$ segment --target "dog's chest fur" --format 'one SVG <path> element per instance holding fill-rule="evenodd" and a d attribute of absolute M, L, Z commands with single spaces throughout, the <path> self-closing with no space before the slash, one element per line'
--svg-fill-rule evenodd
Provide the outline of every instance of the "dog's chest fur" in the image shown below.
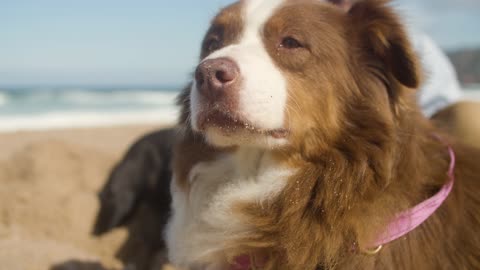
<path fill-rule="evenodd" d="M 239 149 L 234 152 L 220 154 L 212 161 L 199 161 L 191 169 L 188 175 L 189 189 L 185 191 L 178 187 L 174 174 L 172 184 L 172 194 L 173 198 L 172 207 L 172 217 L 167 227 L 166 236 L 170 249 L 170 257 L 177 266 L 190 267 L 206 262 L 222 260 L 220 253 L 224 248 L 225 241 L 254 229 L 243 223 L 233 208 L 239 203 L 263 202 L 275 198 L 285 185 L 289 176 L 293 174 L 293 169 L 289 169 L 282 165 L 271 156 L 263 151 L 248 149 Z"/>

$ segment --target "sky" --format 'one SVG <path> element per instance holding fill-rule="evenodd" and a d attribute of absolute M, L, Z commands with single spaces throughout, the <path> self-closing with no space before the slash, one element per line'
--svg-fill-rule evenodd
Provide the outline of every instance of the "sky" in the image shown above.
<path fill-rule="evenodd" d="M 232 0 L 135 0 L 82 0 L 76 1 L 54 0 L 0 0 L 0 86 L 45 85 L 133 85 L 177 86 L 186 82 L 198 59 L 200 42 L 211 18 L 223 6 Z M 480 0 L 396 0 L 393 5 L 401 11 L 407 21 L 430 35 L 445 49 L 450 50 L 468 47 L 480 47 Z"/>

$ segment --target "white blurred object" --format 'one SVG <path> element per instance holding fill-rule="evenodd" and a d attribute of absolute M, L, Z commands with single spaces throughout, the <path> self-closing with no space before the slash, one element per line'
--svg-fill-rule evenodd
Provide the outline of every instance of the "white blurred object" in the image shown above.
<path fill-rule="evenodd" d="M 425 76 L 424 82 L 418 94 L 419 103 L 424 114 L 429 117 L 433 116 L 437 112 L 454 103 L 462 99 L 463 94 L 457 76 L 456 72 L 451 62 L 442 50 L 425 34 L 414 31 L 410 31 L 410 36 L 415 50 L 419 56 L 424 70 Z"/>

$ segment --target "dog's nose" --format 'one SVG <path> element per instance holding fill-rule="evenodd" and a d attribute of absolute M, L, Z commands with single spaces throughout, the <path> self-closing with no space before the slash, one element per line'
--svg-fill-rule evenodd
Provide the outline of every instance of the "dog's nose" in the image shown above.
<path fill-rule="evenodd" d="M 225 91 L 228 90 L 229 86 L 235 83 L 238 79 L 240 72 L 238 65 L 232 60 L 228 58 L 219 58 L 217 59 L 212 59 L 203 61 L 196 69 L 195 76 L 197 87 L 200 93 L 208 97 L 214 97 L 220 95 Z"/>

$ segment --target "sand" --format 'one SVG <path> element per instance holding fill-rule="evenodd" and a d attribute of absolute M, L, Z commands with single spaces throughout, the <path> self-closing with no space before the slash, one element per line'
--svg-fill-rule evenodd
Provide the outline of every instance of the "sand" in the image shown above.
<path fill-rule="evenodd" d="M 127 237 L 127 230 L 118 229 L 100 238 L 93 238 L 90 234 L 98 207 L 97 193 L 104 183 L 110 169 L 120 158 L 129 145 L 141 135 L 158 127 L 148 126 L 126 126 L 120 127 L 5 133 L 0 133 L 0 270 L 35 270 L 54 269 L 53 265 L 61 265 L 70 261 L 70 269 L 121 269 L 122 265 L 115 257 L 115 253 Z M 75 262 L 82 262 L 83 268 L 75 267 Z"/>

